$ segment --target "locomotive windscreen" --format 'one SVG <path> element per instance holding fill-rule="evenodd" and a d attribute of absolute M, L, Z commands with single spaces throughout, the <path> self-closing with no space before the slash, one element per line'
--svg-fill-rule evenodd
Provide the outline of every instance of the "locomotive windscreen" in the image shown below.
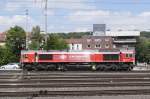
<path fill-rule="evenodd" d="M 39 60 L 52 60 L 53 59 L 53 55 L 51 54 L 39 54 Z"/>
<path fill-rule="evenodd" d="M 103 57 L 104 60 L 119 60 L 119 54 L 104 54 Z"/>

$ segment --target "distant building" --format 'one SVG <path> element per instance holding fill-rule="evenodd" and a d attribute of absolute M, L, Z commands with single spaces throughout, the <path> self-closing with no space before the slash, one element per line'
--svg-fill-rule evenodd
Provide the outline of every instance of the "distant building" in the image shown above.
<path fill-rule="evenodd" d="M 76 39 L 70 38 L 72 39 L 66 39 L 66 41 L 69 46 L 69 50 L 83 50 L 83 46 L 82 48 L 83 45 L 82 42 L 83 44 L 83 39 Z"/>
<path fill-rule="evenodd" d="M 115 32 L 110 31 L 106 32 L 107 37 L 108 36 L 111 36 L 113 39 L 113 46 L 118 49 L 123 50 L 135 50 L 136 42 L 137 44 L 137 39 L 140 35 L 140 32 L 138 31 L 117 31 Z"/>
<path fill-rule="evenodd" d="M 5 44 L 6 37 L 6 33 L 0 33 L 0 46 L 4 46 Z"/>
<path fill-rule="evenodd" d="M 105 35 L 106 29 L 106 25 L 104 24 L 93 24 L 93 36 L 107 36 Z"/>
<path fill-rule="evenodd" d="M 108 31 L 106 32 L 106 36 L 85 36 L 79 39 L 67 39 L 66 42 L 67 42 L 69 46 L 69 50 L 117 50 L 115 49 L 122 50 L 135 50 L 135 48 L 137 41 L 136 42 L 138 36 L 140 36 L 140 32 L 136 31 L 118 31 L 114 32 Z"/>
<path fill-rule="evenodd" d="M 69 46 L 69 50 L 94 50 L 109 49 L 113 49 L 113 39 L 111 37 L 103 36 L 85 36 L 79 39 L 67 39 L 66 42 L 67 42 Z"/>

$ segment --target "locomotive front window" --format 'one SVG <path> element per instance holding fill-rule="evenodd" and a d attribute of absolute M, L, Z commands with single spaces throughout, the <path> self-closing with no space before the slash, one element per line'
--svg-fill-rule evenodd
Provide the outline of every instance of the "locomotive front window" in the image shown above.
<path fill-rule="evenodd" d="M 117 54 L 104 54 L 103 57 L 104 60 L 119 60 L 119 55 Z"/>
<path fill-rule="evenodd" d="M 39 59 L 40 60 L 52 60 L 53 57 L 52 54 L 40 54 L 38 55 Z"/>

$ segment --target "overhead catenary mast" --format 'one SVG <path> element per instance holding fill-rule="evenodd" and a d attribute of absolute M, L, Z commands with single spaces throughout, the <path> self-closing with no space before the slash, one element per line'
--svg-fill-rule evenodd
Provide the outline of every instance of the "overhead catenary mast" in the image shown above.
<path fill-rule="evenodd" d="M 28 49 L 28 41 L 29 43 L 28 39 L 29 41 L 28 36 L 28 17 L 29 13 L 28 15 L 28 9 L 25 10 L 26 18 L 26 49 Z"/>
<path fill-rule="evenodd" d="M 44 23 L 45 27 L 44 25 L 45 31 L 44 29 L 45 33 L 45 41 L 46 43 L 48 38 L 47 31 L 47 14 L 48 4 L 48 0 L 42 0 L 43 3 L 44 1 Z M 38 0 L 33 1 L 36 3 Z"/>
<path fill-rule="evenodd" d="M 48 0 L 44 0 L 45 2 L 45 11 L 44 9 L 45 13 L 44 11 L 45 17 L 45 41 L 46 43 L 48 38 L 47 31 L 47 12 Z"/>

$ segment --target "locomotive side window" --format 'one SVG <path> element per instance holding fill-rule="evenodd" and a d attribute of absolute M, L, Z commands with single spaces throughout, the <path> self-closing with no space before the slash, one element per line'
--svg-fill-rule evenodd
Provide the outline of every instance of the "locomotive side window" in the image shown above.
<path fill-rule="evenodd" d="M 133 56 L 133 54 L 126 54 L 126 58 L 132 58 Z"/>
<path fill-rule="evenodd" d="M 103 57 L 104 60 L 119 60 L 119 55 L 117 54 L 104 54 Z"/>
<path fill-rule="evenodd" d="M 28 57 L 25 53 L 23 56 L 24 59 L 28 58 Z"/>
<path fill-rule="evenodd" d="M 39 60 L 52 60 L 53 58 L 52 54 L 39 54 L 38 57 L 39 55 Z"/>

